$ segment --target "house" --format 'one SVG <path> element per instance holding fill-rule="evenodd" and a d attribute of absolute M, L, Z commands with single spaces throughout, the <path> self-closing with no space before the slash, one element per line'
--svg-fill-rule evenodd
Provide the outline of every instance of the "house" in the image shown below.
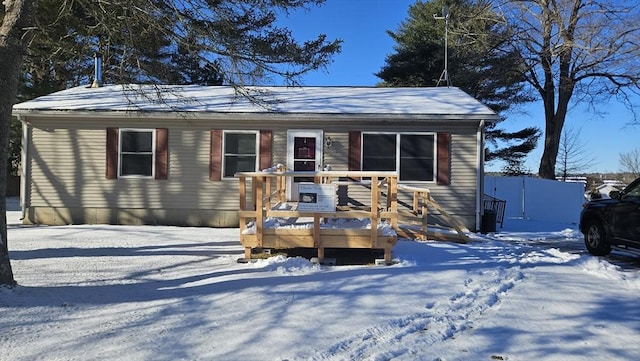
<path fill-rule="evenodd" d="M 605 180 L 604 182 L 590 191 L 585 193 L 585 197 L 587 200 L 596 199 L 607 199 L 611 198 L 609 194 L 613 191 L 619 192 L 623 190 L 625 186 L 622 182 L 618 181 L 609 181 Z"/>
<path fill-rule="evenodd" d="M 428 188 L 435 199 L 471 230 L 479 230 L 482 214 L 484 127 L 498 118 L 495 113 L 456 87 L 408 88 L 348 87 L 249 87 L 238 90 L 231 87 L 126 85 L 111 85 L 100 87 L 76 87 L 14 105 L 13 112 L 23 123 L 23 142 L 21 199 L 25 223 L 54 225 L 73 224 L 151 224 L 226 227 L 238 227 L 238 180 L 233 175 L 240 171 L 258 171 L 281 163 L 291 170 L 315 171 L 329 166 L 334 170 L 363 170 L 398 171 L 400 183 Z M 296 198 L 294 190 L 287 197 Z"/>

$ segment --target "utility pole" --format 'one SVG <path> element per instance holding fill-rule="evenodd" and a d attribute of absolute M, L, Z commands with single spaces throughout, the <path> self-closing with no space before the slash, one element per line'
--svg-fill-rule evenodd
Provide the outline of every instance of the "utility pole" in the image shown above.
<path fill-rule="evenodd" d="M 447 86 L 451 86 L 451 81 L 448 72 L 448 25 L 450 13 L 449 14 L 449 9 L 447 5 L 445 5 L 442 10 L 442 16 L 437 16 L 437 14 L 433 15 L 434 19 L 439 20 L 445 20 L 445 39 L 444 62 L 444 69 L 438 81 L 437 82 L 436 87 L 440 85 L 442 81 L 445 82 Z"/>

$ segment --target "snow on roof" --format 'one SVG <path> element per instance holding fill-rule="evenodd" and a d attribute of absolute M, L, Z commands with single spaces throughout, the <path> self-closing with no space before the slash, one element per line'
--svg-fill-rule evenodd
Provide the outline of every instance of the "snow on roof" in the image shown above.
<path fill-rule="evenodd" d="M 84 86 L 72 88 L 14 105 L 13 110 L 14 114 L 25 114 L 41 111 L 84 111 L 107 112 L 112 111 L 191 112 L 250 113 L 270 112 L 300 114 L 374 114 L 397 115 L 452 115 L 493 120 L 498 117 L 492 110 L 458 88 L 453 87 L 405 88 L 371 87 L 247 87 L 240 90 L 247 93 L 249 97 L 241 95 L 236 88 L 228 86 L 208 86 L 186 85 L 182 86 L 124 85 L 111 85 L 97 88 L 92 88 Z M 252 101 L 250 97 L 258 98 L 260 102 Z"/>

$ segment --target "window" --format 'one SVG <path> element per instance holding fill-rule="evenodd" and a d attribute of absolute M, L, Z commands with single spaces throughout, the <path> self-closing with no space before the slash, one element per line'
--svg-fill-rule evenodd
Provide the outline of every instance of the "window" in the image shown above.
<path fill-rule="evenodd" d="M 431 133 L 364 133 L 362 137 L 362 170 L 399 171 L 399 181 L 434 181 L 435 167 L 435 135 Z"/>
<path fill-rule="evenodd" d="M 133 177 L 148 178 L 152 177 L 159 180 L 168 180 L 169 153 L 168 148 L 168 128 L 144 129 L 130 129 L 106 128 L 106 162 L 105 175 L 106 179 L 116 179 L 120 177 Z"/>
<path fill-rule="evenodd" d="M 362 166 L 364 170 L 393 171 L 396 171 L 396 160 L 397 136 L 394 134 L 365 134 L 363 136 L 363 161 Z"/>
<path fill-rule="evenodd" d="M 225 178 L 233 177 L 236 171 L 256 171 L 256 168 L 263 169 L 267 168 L 271 166 L 272 150 L 272 130 L 248 131 L 225 131 L 218 129 L 214 129 L 210 131 L 210 145 L 209 180 L 214 181 L 219 181 Z M 258 149 L 259 154 L 255 155 Z"/>
<path fill-rule="evenodd" d="M 433 181 L 434 177 L 434 135 L 419 135 L 411 134 L 409 135 L 400 135 L 400 180 L 423 181 Z"/>
<path fill-rule="evenodd" d="M 139 176 L 150 177 L 153 175 L 154 153 L 154 143 L 153 130 L 130 130 L 122 129 L 120 133 L 120 176 Z"/>
<path fill-rule="evenodd" d="M 258 132 L 224 132 L 224 162 L 223 166 L 224 172 L 224 177 L 233 177 L 236 172 L 253 172 L 257 170 L 258 140 Z"/>

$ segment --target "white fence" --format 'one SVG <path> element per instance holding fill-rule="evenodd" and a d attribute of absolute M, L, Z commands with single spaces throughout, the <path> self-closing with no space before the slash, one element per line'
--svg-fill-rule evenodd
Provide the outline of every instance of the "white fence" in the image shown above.
<path fill-rule="evenodd" d="M 556 222 L 561 223 L 578 223 L 580 211 L 585 200 L 584 195 L 585 187 L 584 183 L 567 182 L 527 177 L 487 177 L 485 179 L 485 194 L 501 199 L 506 201 L 505 219 L 514 218 Z"/>

